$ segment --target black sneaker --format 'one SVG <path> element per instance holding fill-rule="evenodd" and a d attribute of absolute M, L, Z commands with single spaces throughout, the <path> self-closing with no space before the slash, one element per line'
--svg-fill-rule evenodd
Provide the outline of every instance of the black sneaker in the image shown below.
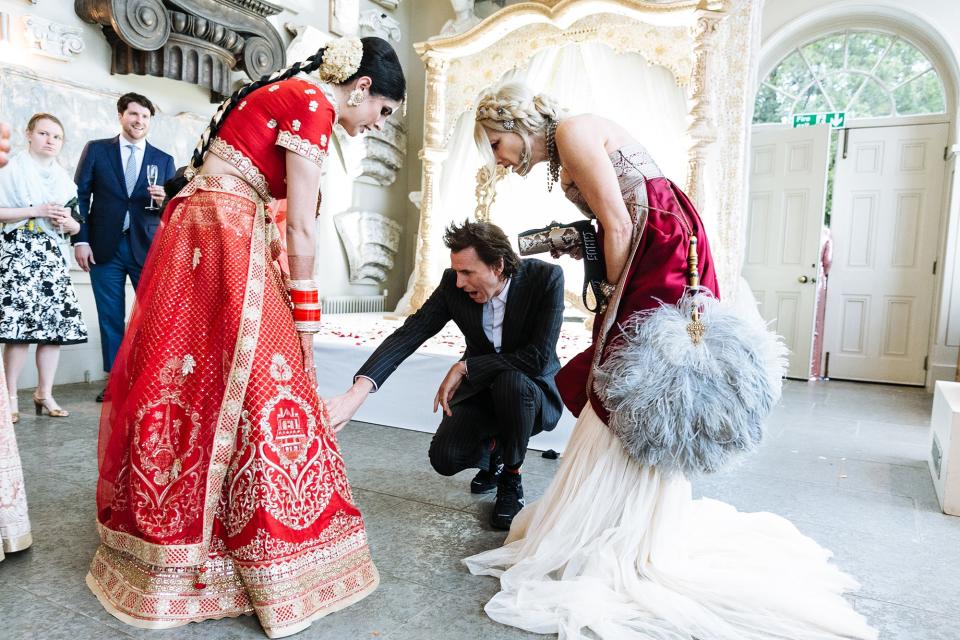
<path fill-rule="evenodd" d="M 491 518 L 491 525 L 496 529 L 509 530 L 513 519 L 525 505 L 520 473 L 512 473 L 506 472 L 501 475 L 498 485 L 497 496 Z"/>
<path fill-rule="evenodd" d="M 105 401 L 104 400 L 105 389 L 104 389 L 97 395 L 95 400 L 97 403 L 101 403 Z"/>
<path fill-rule="evenodd" d="M 492 492 L 497 488 L 499 480 L 503 472 L 504 465 L 498 455 L 491 460 L 490 469 L 480 469 L 470 483 L 471 494 L 484 494 Z"/>

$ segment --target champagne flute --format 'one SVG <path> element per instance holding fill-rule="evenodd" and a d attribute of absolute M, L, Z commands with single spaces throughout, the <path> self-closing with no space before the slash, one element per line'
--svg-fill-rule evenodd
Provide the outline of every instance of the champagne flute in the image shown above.
<path fill-rule="evenodd" d="M 147 181 L 150 186 L 156 186 L 158 179 L 158 166 L 150 163 L 146 168 L 146 175 Z M 151 194 L 150 205 L 145 209 L 150 210 L 158 210 L 159 208 L 156 204 L 153 196 Z"/>

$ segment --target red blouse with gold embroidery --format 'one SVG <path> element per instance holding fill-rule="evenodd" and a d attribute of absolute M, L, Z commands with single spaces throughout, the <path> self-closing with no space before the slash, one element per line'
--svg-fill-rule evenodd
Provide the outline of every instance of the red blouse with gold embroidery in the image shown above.
<path fill-rule="evenodd" d="M 228 115 L 208 150 L 237 168 L 249 183 L 267 200 L 286 197 L 285 166 L 285 151 L 292 151 L 322 166 L 336 119 L 336 111 L 319 86 L 305 79 L 295 77 L 258 88 L 244 98 Z"/>

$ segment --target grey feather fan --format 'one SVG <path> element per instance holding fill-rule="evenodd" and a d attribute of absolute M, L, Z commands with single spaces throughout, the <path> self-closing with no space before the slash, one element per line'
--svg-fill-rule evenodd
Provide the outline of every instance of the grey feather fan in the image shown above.
<path fill-rule="evenodd" d="M 636 314 L 622 327 L 623 333 L 610 347 L 612 353 L 595 374 L 594 388 L 610 413 L 610 428 L 618 435 L 630 455 L 642 464 L 657 466 L 662 472 L 692 474 L 714 472 L 728 464 L 735 455 L 755 450 L 762 440 L 764 421 L 780 398 L 788 351 L 780 337 L 769 329 L 757 313 L 750 315 L 714 298 L 707 289 L 698 289 L 692 294 L 686 294 L 677 305 L 666 305 Z M 694 309 L 699 308 L 704 331 L 697 341 L 688 331 Z"/>

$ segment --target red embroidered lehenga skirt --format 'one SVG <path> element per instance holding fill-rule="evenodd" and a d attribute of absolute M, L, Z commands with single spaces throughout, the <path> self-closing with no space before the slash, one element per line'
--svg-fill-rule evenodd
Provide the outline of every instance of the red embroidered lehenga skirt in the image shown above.
<path fill-rule="evenodd" d="M 321 401 L 303 368 L 303 358 L 282 279 L 274 261 L 278 244 L 260 198 L 246 182 L 229 176 L 198 176 L 168 205 L 138 289 L 138 301 L 111 376 L 101 419 L 97 502 L 100 545 L 87 578 L 88 585 L 112 614 L 136 627 L 165 628 L 206 619 L 256 613 L 268 637 L 280 637 L 301 631 L 315 619 L 360 600 L 378 586 L 378 575 L 370 556 L 362 518 L 352 499 L 343 461 Z"/>

